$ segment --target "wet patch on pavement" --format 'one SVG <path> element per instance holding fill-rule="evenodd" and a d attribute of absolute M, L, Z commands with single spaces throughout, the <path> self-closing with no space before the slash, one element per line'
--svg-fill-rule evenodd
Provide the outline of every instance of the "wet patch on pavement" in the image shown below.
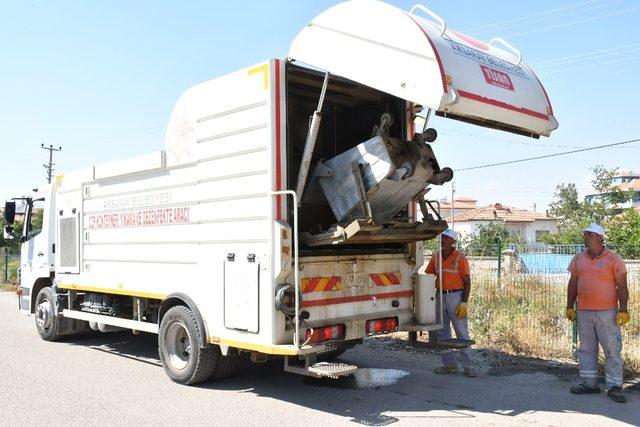
<path fill-rule="evenodd" d="M 410 373 L 404 370 L 390 369 L 366 368 L 360 368 L 350 376 L 338 379 L 322 378 L 318 379 L 314 378 L 305 378 L 305 383 L 314 386 L 328 387 L 344 389 L 373 389 L 381 387 L 388 386 L 395 384 Z"/>

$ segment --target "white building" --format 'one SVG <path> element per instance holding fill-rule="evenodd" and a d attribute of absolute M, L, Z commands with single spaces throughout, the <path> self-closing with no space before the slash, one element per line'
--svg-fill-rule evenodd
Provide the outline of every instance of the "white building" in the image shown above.
<path fill-rule="evenodd" d="M 535 243 L 539 242 L 542 235 L 548 233 L 558 233 L 558 224 L 557 219 L 540 212 L 534 212 L 517 208 L 505 206 L 499 203 L 482 207 L 464 212 L 458 215 L 454 215 L 453 219 L 449 216 L 445 218 L 462 237 L 477 233 L 481 226 L 488 225 L 492 223 L 502 223 L 510 232 L 521 235 L 526 243 Z"/>
<path fill-rule="evenodd" d="M 640 207 L 640 173 L 626 170 L 618 170 L 616 175 L 611 182 L 611 187 L 624 191 L 633 190 L 634 194 L 630 200 L 624 203 L 620 203 L 616 207 L 620 209 L 624 209 L 633 207 L 636 208 Z M 585 196 L 585 201 L 590 202 L 590 203 L 599 200 L 605 193 L 593 193 Z"/>

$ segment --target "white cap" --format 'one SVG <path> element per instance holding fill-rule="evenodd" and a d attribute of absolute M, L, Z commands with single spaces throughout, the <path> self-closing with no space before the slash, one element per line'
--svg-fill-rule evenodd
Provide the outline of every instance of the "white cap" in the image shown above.
<path fill-rule="evenodd" d="M 450 229 L 447 229 L 442 232 L 442 235 L 447 236 L 451 238 L 455 241 L 459 240 L 458 239 L 457 234 L 454 230 Z"/>
<path fill-rule="evenodd" d="M 605 237 L 605 233 L 604 228 L 597 224 L 592 224 L 583 230 L 585 232 L 592 232 L 597 234 L 603 237 Z"/>

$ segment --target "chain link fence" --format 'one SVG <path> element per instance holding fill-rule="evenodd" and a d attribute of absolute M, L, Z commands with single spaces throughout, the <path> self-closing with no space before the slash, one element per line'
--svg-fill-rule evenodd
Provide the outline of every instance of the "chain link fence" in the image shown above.
<path fill-rule="evenodd" d="M 574 255 L 585 248 L 581 245 L 512 245 L 504 247 L 500 245 L 490 245 L 485 247 L 471 247 L 463 249 L 470 262 L 472 285 L 469 316 L 471 335 L 480 347 L 490 347 L 511 353 L 550 358 L 571 358 L 574 354 L 577 339 L 574 325 L 565 318 L 567 284 L 569 279 L 568 265 Z M 629 310 L 633 319 L 623 328 L 623 354 L 626 369 L 635 373 L 640 373 L 640 260 L 625 260 L 628 272 L 629 300 Z"/>
<path fill-rule="evenodd" d="M 20 264 L 20 253 L 18 252 L 9 251 L 5 248 L 0 248 L 0 286 L 7 289 L 12 286 L 16 287 L 18 280 L 18 271 Z"/>

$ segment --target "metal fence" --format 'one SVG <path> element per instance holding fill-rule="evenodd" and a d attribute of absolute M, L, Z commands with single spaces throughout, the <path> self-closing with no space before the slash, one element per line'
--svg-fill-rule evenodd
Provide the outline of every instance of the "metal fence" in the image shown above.
<path fill-rule="evenodd" d="M 17 283 L 18 279 L 18 269 L 20 265 L 20 256 L 19 252 L 6 251 L 6 248 L 0 248 L 0 284 L 13 284 Z"/>
<path fill-rule="evenodd" d="M 463 249 L 470 261 L 472 284 L 469 321 L 472 337 L 481 346 L 494 348 L 509 352 L 549 358 L 571 358 L 576 344 L 576 334 L 572 323 L 565 318 L 567 284 L 569 278 L 568 265 L 574 255 L 584 249 L 582 245 L 519 245 L 500 248 L 496 244 L 488 247 Z M 634 372 L 640 372 L 640 260 L 625 260 L 628 272 L 628 283 L 630 294 L 629 309 L 633 319 L 623 328 L 623 354 L 626 368 Z"/>

